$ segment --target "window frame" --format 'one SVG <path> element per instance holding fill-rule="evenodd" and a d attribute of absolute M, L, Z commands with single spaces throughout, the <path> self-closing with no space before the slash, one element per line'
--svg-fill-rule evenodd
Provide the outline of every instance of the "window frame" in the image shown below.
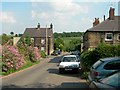
<path fill-rule="evenodd" d="M 45 39 L 41 39 L 41 44 L 45 44 Z"/>
<path fill-rule="evenodd" d="M 105 41 L 113 41 L 113 34 L 114 33 L 105 33 Z M 112 38 L 112 39 L 109 39 L 107 38 L 108 34 L 111 34 Z"/>
<path fill-rule="evenodd" d="M 120 40 L 120 33 L 118 33 L 117 38 L 119 42 Z"/>
<path fill-rule="evenodd" d="M 45 47 L 41 47 L 41 51 L 45 51 Z"/>

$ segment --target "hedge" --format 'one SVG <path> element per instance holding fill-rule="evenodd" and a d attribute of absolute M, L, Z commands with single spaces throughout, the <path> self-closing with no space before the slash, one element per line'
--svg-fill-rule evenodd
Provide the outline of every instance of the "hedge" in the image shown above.
<path fill-rule="evenodd" d="M 90 67 L 97 61 L 101 58 L 112 57 L 116 56 L 120 56 L 120 45 L 111 45 L 103 44 L 99 44 L 98 47 L 91 51 L 87 51 L 83 53 L 82 52 L 81 59 L 82 57 L 81 63 L 81 67 L 86 70 L 89 71 Z"/>

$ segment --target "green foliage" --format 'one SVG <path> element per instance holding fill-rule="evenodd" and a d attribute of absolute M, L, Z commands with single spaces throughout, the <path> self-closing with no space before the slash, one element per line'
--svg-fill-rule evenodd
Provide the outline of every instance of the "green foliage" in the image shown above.
<path fill-rule="evenodd" d="M 3 34 L 2 37 L 2 45 L 6 44 L 11 38 L 11 37 L 5 34 Z"/>
<path fill-rule="evenodd" d="M 45 51 L 40 51 L 41 56 L 42 58 L 46 58 L 46 56 Z"/>
<path fill-rule="evenodd" d="M 83 32 L 69 32 L 57 33 L 55 31 L 54 36 L 54 38 L 62 37 L 60 38 L 65 37 L 79 37 L 83 36 Z"/>
<path fill-rule="evenodd" d="M 89 70 L 92 65 L 101 58 L 109 57 L 120 56 L 120 52 L 119 54 L 120 50 L 120 45 L 113 45 L 99 44 L 97 48 L 92 51 L 87 51 L 83 53 L 82 52 L 81 59 L 82 57 L 81 63 L 81 67 L 85 69 L 85 70 Z"/>
<path fill-rule="evenodd" d="M 74 39 L 71 39 L 69 40 L 68 45 L 65 44 L 66 46 L 64 46 L 64 51 L 68 51 L 69 53 L 70 51 L 80 50 L 80 43 L 81 43 L 80 38 L 74 38 Z M 65 42 L 66 43 L 66 42 Z"/>
<path fill-rule="evenodd" d="M 62 52 L 64 44 L 64 43 L 62 38 L 56 38 L 54 41 L 54 49 L 57 50 L 55 49 L 60 49 Z"/>
<path fill-rule="evenodd" d="M 89 72 L 83 72 L 83 74 L 81 76 L 82 79 L 86 79 L 87 81 Z"/>
<path fill-rule="evenodd" d="M 10 33 L 13 37 L 14 33 L 14 32 L 10 32 Z"/>

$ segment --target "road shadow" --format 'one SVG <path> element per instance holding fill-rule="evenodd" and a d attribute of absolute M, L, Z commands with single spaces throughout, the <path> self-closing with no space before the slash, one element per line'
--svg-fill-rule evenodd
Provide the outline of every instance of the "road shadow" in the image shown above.
<path fill-rule="evenodd" d="M 16 88 L 17 89 L 18 88 L 22 88 L 22 87 L 12 84 L 8 85 L 6 85 L 2 86 L 2 90 L 12 90 Z"/>
<path fill-rule="evenodd" d="M 16 90 L 20 89 L 21 90 L 22 89 L 33 88 L 33 89 L 34 90 L 34 88 L 39 88 L 37 89 L 46 88 L 54 88 L 58 87 L 59 89 L 58 85 L 53 84 L 49 83 L 41 83 L 37 82 L 37 83 L 25 85 L 21 86 L 13 85 L 14 84 L 7 85 L 2 87 L 2 90 Z"/>
<path fill-rule="evenodd" d="M 50 63 L 59 63 L 63 56 L 59 56 L 55 57 L 48 62 Z"/>
<path fill-rule="evenodd" d="M 84 88 L 88 88 L 88 85 L 84 82 L 64 82 L 59 85 L 48 83 L 38 83 L 37 81 L 37 83 L 25 85 L 23 86 L 11 85 L 13 84 L 5 86 L 4 87 L 3 85 L 2 90 L 18 90 L 25 89 L 26 90 L 27 88 L 30 89 L 28 88 L 33 88 L 33 90 L 34 90 L 34 88 L 40 89 L 43 88 L 80 88 L 80 89 Z"/>
<path fill-rule="evenodd" d="M 88 89 L 88 84 L 87 86 L 86 82 L 63 82 L 62 84 L 56 87 L 57 88 L 75 88 L 84 89 Z"/>
<path fill-rule="evenodd" d="M 62 76 L 60 75 L 64 76 L 75 77 L 81 78 L 81 73 L 72 71 L 65 71 L 64 73 L 60 74 L 58 69 L 56 68 L 50 68 L 46 70 L 51 74 L 56 74 Z"/>
<path fill-rule="evenodd" d="M 63 54 L 65 55 L 60 55 L 56 56 L 52 59 L 48 62 L 50 63 L 59 63 L 63 56 L 68 55 L 70 54 Z"/>

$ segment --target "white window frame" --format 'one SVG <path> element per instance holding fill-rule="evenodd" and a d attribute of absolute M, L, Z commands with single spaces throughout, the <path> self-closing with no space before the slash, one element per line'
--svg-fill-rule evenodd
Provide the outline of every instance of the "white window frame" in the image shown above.
<path fill-rule="evenodd" d="M 118 41 L 120 41 L 120 34 L 119 32 L 117 37 Z"/>
<path fill-rule="evenodd" d="M 31 42 L 34 42 L 34 38 L 31 38 Z"/>
<path fill-rule="evenodd" d="M 113 41 L 113 33 L 106 33 L 105 36 L 105 41 Z M 107 37 L 108 35 L 112 35 L 112 39 L 108 39 Z"/>
<path fill-rule="evenodd" d="M 45 44 L 45 39 L 41 39 L 41 44 Z"/>
<path fill-rule="evenodd" d="M 44 51 L 45 49 L 45 47 L 41 47 L 41 51 Z"/>

